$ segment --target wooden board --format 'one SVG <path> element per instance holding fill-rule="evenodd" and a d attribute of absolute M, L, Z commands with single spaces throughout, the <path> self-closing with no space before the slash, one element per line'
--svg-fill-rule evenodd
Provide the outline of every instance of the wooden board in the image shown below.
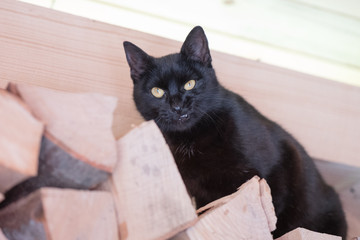
<path fill-rule="evenodd" d="M 167 39 L 66 14 L 47 9 L 9 0 L 2 0 L 0 7 L 0 49 L 2 53 L 0 57 L 0 87 L 5 87 L 9 81 L 22 82 L 73 92 L 97 92 L 119 97 L 119 101 L 113 128 L 117 137 L 124 135 L 132 124 L 138 124 L 143 121 L 135 109 L 132 99 L 132 84 L 122 45 L 125 39 L 138 45 L 150 54 L 157 56 L 179 51 L 181 43 Z M 267 116 L 278 122 L 298 138 L 313 157 L 356 166 L 360 166 L 360 157 L 358 143 L 360 136 L 360 88 L 354 87 L 267 65 L 259 62 L 247 60 L 213 51 L 212 55 L 216 71 L 220 80 L 225 86 L 242 95 Z M 212 39 L 208 39 L 211 47 Z"/>
<path fill-rule="evenodd" d="M 121 25 L 142 29 L 146 32 L 153 31 L 162 36 L 175 38 L 169 34 L 175 34 L 178 40 L 183 39 L 178 35 L 183 31 L 164 31 L 160 28 L 173 25 L 176 30 L 180 30 L 191 24 L 200 25 L 221 37 L 221 34 L 232 40 L 232 44 L 214 43 L 218 49 L 223 49 L 230 53 L 243 54 L 238 52 L 239 48 L 234 40 L 237 40 L 240 44 L 245 41 L 256 43 L 262 46 L 275 48 L 273 52 L 281 50 L 291 52 L 295 55 L 309 55 L 314 58 L 320 58 L 325 62 L 334 62 L 340 65 L 347 65 L 358 71 L 360 70 L 360 64 L 358 60 L 360 56 L 360 29 L 360 22 L 352 17 L 332 11 L 327 11 L 323 8 L 302 2 L 290 0 L 271 0 L 271 4 L 266 0 L 257 0 L 237 2 L 235 1 L 226 6 L 220 1 L 209 2 L 205 0 L 193 2 L 189 0 L 174 3 L 164 0 L 154 0 L 150 2 L 139 0 L 128 1 L 124 0 L 101 0 L 100 4 L 96 1 L 89 4 L 85 1 L 81 1 L 83 7 L 95 5 L 95 4 L 106 11 L 106 6 L 111 6 L 119 11 L 123 8 L 129 11 L 128 15 L 136 15 L 143 20 L 147 19 L 149 21 L 140 25 L 133 20 L 128 23 L 117 22 Z M 58 0 L 55 5 L 56 9 L 72 11 L 72 7 L 64 0 Z M 271 57 L 264 54 L 259 53 L 258 59 L 267 61 Z M 154 24 L 157 20 L 159 24 L 159 29 L 155 29 L 149 24 Z M 350 7 L 360 9 L 359 3 L 353 3 Z M 197 11 L 206 4 L 207 11 L 201 12 Z M 342 4 L 336 3 L 341 6 L 349 4 L 350 0 L 344 0 Z M 213 16 L 215 8 L 217 16 L 221 16 L 221 20 Z M 76 11 L 73 4 L 74 13 L 86 13 L 80 10 Z M 192 8 L 188 8 L 188 4 L 192 4 Z M 101 15 L 94 12 L 95 17 Z M 343 46 L 337 49 L 338 44 Z M 136 14 L 139 10 L 142 14 Z M 330 0 L 334 4 L 335 0 Z"/>
<path fill-rule="evenodd" d="M 118 240 L 116 218 L 114 210 L 113 201 L 109 193 L 96 191 L 83 191 L 66 189 L 44 188 L 37 191 L 25 198 L 8 206 L 0 211 L 0 227 L 9 240 L 22 239 L 32 239 L 36 240 L 49 239 L 55 240 L 74 239 L 90 239 Z"/>
<path fill-rule="evenodd" d="M 265 180 L 261 180 L 257 176 L 242 185 L 237 192 L 227 197 L 218 200 L 203 208 L 212 208 L 207 212 L 200 216 L 199 222 L 171 240 L 189 240 L 203 239 L 212 240 L 225 239 L 229 240 L 248 239 L 260 239 L 258 240 L 272 239 L 271 231 L 275 230 L 276 222 L 276 218 L 271 196 L 270 189 Z"/>
<path fill-rule="evenodd" d="M 172 236 L 192 224 L 197 218 L 195 211 L 170 151 L 160 131 L 153 121 L 144 123 L 127 134 L 118 141 L 118 149 L 119 157 L 117 166 L 111 178 L 111 183 L 113 187 L 113 192 L 118 215 L 120 232 L 122 240 L 138 240 L 165 239 Z"/>
<path fill-rule="evenodd" d="M 277 240 L 341 240 L 341 237 L 336 236 L 332 235 L 319 233 L 315 232 L 302 228 L 298 228 L 286 234 L 281 237 L 276 239 Z"/>
<path fill-rule="evenodd" d="M 192 26 L 200 25 L 204 28 L 211 39 L 211 47 L 216 50 L 309 74 L 360 86 L 360 69 L 358 61 L 360 54 L 360 23 L 354 14 L 360 15 L 360 4 L 358 0 L 319 0 L 315 1 L 307 0 L 276 0 L 228 1 L 185 0 L 181 1 L 153 0 L 154 1 L 134 0 L 130 1 L 124 0 L 79 0 L 75 2 L 70 2 L 66 0 L 57 0 L 53 2 L 49 0 L 48 7 L 76 15 L 176 40 L 182 41 Z M 25 0 L 38 5 L 42 3 L 38 0 Z M 207 11 L 198 11 L 205 6 Z"/>
<path fill-rule="evenodd" d="M 28 178 L 37 174 L 38 166 L 38 161 L 41 139 L 43 131 L 43 123 L 34 118 L 29 109 L 16 97 L 5 91 L 0 88 L 0 159 L 0 192 L 4 193 L 6 191 L 16 184 Z"/>

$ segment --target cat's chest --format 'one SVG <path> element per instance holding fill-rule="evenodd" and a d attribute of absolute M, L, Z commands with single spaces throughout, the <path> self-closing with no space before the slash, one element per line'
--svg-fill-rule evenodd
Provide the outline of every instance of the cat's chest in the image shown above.
<path fill-rule="evenodd" d="M 199 138 L 191 139 L 185 138 L 175 141 L 169 143 L 169 145 L 180 171 L 184 169 L 189 173 L 199 174 L 201 172 L 210 173 L 226 167 L 230 167 L 240 160 L 240 154 L 233 146 L 229 141 L 221 136 L 217 136 L 216 135 L 204 136 Z"/>

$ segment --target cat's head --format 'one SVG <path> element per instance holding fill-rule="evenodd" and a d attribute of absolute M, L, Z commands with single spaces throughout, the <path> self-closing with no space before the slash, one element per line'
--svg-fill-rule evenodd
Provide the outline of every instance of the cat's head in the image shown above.
<path fill-rule="evenodd" d="M 152 57 L 130 42 L 124 42 L 124 47 L 132 78 L 134 85 L 133 95 L 136 106 L 138 110 L 146 120 L 154 120 L 162 131 L 190 131 L 202 119 L 207 117 L 216 103 L 217 94 L 219 85 L 212 67 L 210 53 L 206 36 L 202 28 L 198 26 L 193 29 L 188 35 L 181 48 L 180 53 L 172 54 L 163 57 L 157 58 Z"/>

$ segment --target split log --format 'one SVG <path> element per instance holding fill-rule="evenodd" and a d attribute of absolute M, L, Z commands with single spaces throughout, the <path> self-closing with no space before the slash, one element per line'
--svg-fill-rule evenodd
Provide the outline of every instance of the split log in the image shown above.
<path fill-rule="evenodd" d="M 113 115 L 117 102 L 116 98 L 95 93 L 68 93 L 40 87 L 22 84 L 15 85 L 10 83 L 7 90 L 20 96 L 30 108 L 36 117 L 46 123 L 46 136 L 52 136 L 59 145 L 70 152 L 83 161 L 107 172 L 111 172 L 116 162 L 116 142 L 112 130 Z"/>
<path fill-rule="evenodd" d="M 118 215 L 121 240 L 127 240 L 140 239 L 144 240 L 151 239 L 166 239 L 185 229 L 192 224 L 197 218 L 196 213 L 171 153 L 160 131 L 154 122 L 146 122 L 134 129 L 122 138 L 118 140 L 118 163 L 111 178 L 112 191 L 114 195 L 115 203 Z"/>
<path fill-rule="evenodd" d="M 47 186 L 67 188 L 86 189 L 93 188 L 108 178 L 113 169 L 117 159 L 116 146 L 116 141 L 112 131 L 112 127 L 113 113 L 115 109 L 117 100 L 113 97 L 92 93 L 68 93 L 34 86 L 9 84 L 8 90 L 22 99 L 29 107 L 35 116 L 46 124 L 45 131 L 41 146 L 38 176 L 28 180 L 17 186 L 5 195 L 7 202 L 0 204 L 0 207 L 10 203 L 41 187 Z"/>
<path fill-rule="evenodd" d="M 1 229 L 0 230 L 0 240 L 8 240 L 4 235 Z"/>
<path fill-rule="evenodd" d="M 198 210 L 200 211 L 209 210 L 201 215 L 198 222 L 193 226 L 181 233 L 171 240 L 188 240 L 203 239 L 212 240 L 225 239 L 229 240 L 256 239 L 262 240 L 273 239 L 271 233 L 276 227 L 276 218 L 269 187 L 264 179 L 260 180 L 258 177 L 254 177 L 239 188 L 237 192 L 233 194 L 215 201 Z"/>
<path fill-rule="evenodd" d="M 28 108 L 16 97 L 10 94 L 4 90 L 0 89 L 0 161 L 0 193 L 3 193 L 16 184 L 27 178 L 37 175 L 38 165 L 38 160 L 41 138 L 43 131 L 43 124 L 34 118 Z M 0 203 L 2 197 L 0 195 Z"/>
<path fill-rule="evenodd" d="M 327 234 L 320 233 L 312 231 L 302 228 L 298 228 L 276 239 L 277 240 L 341 240 L 341 237 L 336 236 Z"/>
<path fill-rule="evenodd" d="M 58 240 L 71 239 L 118 240 L 118 234 L 113 201 L 110 193 L 98 191 L 90 191 L 66 189 L 47 188 L 43 188 L 10 205 L 0 211 L 0 228 L 2 228 L 4 235 L 10 240 L 20 239 L 35 240 L 47 239 Z"/>

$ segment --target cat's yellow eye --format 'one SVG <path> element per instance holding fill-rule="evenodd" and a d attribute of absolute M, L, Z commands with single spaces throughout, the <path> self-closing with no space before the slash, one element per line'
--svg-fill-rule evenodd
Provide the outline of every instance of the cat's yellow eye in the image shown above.
<path fill-rule="evenodd" d="M 196 81 L 195 80 L 191 80 L 189 81 L 184 85 L 184 89 L 188 91 L 189 90 L 193 89 L 195 87 Z"/>
<path fill-rule="evenodd" d="M 163 89 L 157 87 L 153 87 L 151 91 L 152 95 L 156 97 L 157 98 L 161 98 L 164 94 L 164 90 L 161 90 Z"/>

